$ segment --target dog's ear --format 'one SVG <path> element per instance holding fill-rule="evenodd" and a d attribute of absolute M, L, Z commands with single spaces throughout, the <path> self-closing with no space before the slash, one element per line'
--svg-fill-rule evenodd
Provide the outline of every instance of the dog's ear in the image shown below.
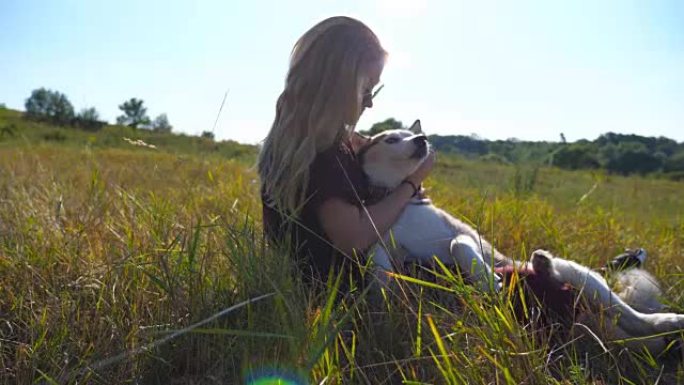
<path fill-rule="evenodd" d="M 409 129 L 409 131 L 413 132 L 415 134 L 421 134 L 423 133 L 420 120 L 416 120 Z"/>

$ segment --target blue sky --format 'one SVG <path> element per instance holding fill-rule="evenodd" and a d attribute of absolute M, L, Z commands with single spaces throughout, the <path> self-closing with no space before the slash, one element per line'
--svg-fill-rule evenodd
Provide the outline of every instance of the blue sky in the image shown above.
<path fill-rule="evenodd" d="M 328 16 L 343 14 L 359 18 L 374 29 L 391 55 L 382 78 L 385 88 L 358 125 L 362 129 L 391 116 L 409 123 L 419 117 L 426 133 L 478 135 L 490 139 L 558 140 L 561 131 L 570 140 L 593 138 L 606 131 L 670 137 L 684 142 L 684 1 L 459 1 L 455 0 L 275 1 L 151 1 L 1 0 L 0 13 L 0 102 L 19 110 L 32 89 L 45 86 L 66 93 L 77 109 L 93 106 L 111 123 L 119 113 L 117 106 L 130 97 L 143 98 L 152 117 L 165 112 L 176 130 L 193 134 L 211 129 L 224 93 L 228 90 L 227 102 L 216 128 L 216 137 L 254 143 L 264 138 L 273 118 L 275 101 L 282 88 L 289 54 L 294 41 L 313 24 Z"/>

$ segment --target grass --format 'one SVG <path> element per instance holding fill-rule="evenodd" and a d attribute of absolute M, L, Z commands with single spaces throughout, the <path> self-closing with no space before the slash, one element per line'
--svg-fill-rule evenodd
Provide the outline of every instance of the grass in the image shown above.
<path fill-rule="evenodd" d="M 50 126 L 38 125 L 0 144 L 0 383 L 151 383 L 234 384 L 258 374 L 286 376 L 317 384 L 478 384 L 603 384 L 680 383 L 684 376 L 676 361 L 663 368 L 662 363 L 640 352 L 624 353 L 618 343 L 607 343 L 608 353 L 586 338 L 575 344 L 554 348 L 548 335 L 515 322 L 506 296 L 481 295 L 445 270 L 431 285 L 417 280 L 402 282 L 404 292 L 379 303 L 369 302 L 361 292 L 337 302 L 334 284 L 321 293 L 308 292 L 296 278 L 295 268 L 283 252 L 265 248 L 262 242 L 258 185 L 250 164 L 253 152 L 231 157 L 218 151 L 206 153 L 187 144 L 158 140 L 153 136 L 137 137 L 160 147 L 156 150 L 134 147 L 117 138 L 118 132 L 98 133 L 90 145 L 85 133 L 64 130 L 69 139 L 59 142 L 43 138 Z M 442 156 L 428 184 L 434 202 L 474 224 L 508 256 L 525 260 L 533 249 L 542 247 L 595 267 L 628 246 L 646 246 L 650 252 L 648 267 L 662 282 L 671 305 L 678 310 L 684 309 L 684 294 L 681 268 L 684 242 L 684 184 L 669 181 L 487 164 Z M 113 145 L 97 144 L 110 134 Z M 216 315 L 210 323 L 196 324 Z"/>
<path fill-rule="evenodd" d="M 94 149 L 101 148 L 124 148 L 128 149 L 132 146 L 123 138 L 152 143 L 158 146 L 160 152 L 169 152 L 173 154 L 211 156 L 216 156 L 249 162 L 256 156 L 257 150 L 255 146 L 241 144 L 233 141 L 215 141 L 211 139 L 181 134 L 159 133 L 143 129 L 137 130 L 127 126 L 111 125 L 105 125 L 103 129 L 95 132 L 86 131 L 69 127 L 57 127 L 50 124 L 28 120 L 23 117 L 21 112 L 0 107 L 0 147 L 29 146 L 53 144 L 79 149 L 86 147 Z"/>

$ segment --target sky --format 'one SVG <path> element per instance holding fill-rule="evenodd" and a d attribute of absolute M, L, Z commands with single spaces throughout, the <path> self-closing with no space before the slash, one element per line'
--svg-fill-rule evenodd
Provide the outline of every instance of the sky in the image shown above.
<path fill-rule="evenodd" d="M 357 127 L 363 129 L 390 116 L 409 124 L 419 117 L 426 134 L 477 135 L 486 139 L 559 140 L 561 132 L 568 140 L 593 139 L 607 131 L 669 137 L 684 142 L 684 0 L 616 1 L 397 0 L 224 1 L 122 0 L 118 1 L 60 0 L 0 0 L 0 103 L 20 110 L 33 89 L 44 87 L 65 93 L 77 110 L 93 106 L 111 123 L 120 113 L 117 106 L 131 97 L 143 98 L 151 118 L 166 112 L 175 131 L 196 134 L 213 129 L 222 100 L 227 91 L 226 103 L 215 127 L 216 139 L 231 139 L 246 143 L 258 143 L 266 136 L 274 116 L 276 99 L 282 90 L 291 49 L 296 39 L 317 22 L 332 15 L 346 15 L 360 19 L 375 31 L 390 55 L 382 77 L 383 88 L 372 109 L 365 112 Z"/>

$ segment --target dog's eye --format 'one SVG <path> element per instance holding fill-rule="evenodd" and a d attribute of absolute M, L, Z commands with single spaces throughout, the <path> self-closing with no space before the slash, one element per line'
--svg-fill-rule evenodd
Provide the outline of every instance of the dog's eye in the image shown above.
<path fill-rule="evenodd" d="M 393 144 L 398 142 L 400 139 L 396 137 L 390 137 L 386 139 L 385 138 L 385 143 L 389 144 Z"/>

